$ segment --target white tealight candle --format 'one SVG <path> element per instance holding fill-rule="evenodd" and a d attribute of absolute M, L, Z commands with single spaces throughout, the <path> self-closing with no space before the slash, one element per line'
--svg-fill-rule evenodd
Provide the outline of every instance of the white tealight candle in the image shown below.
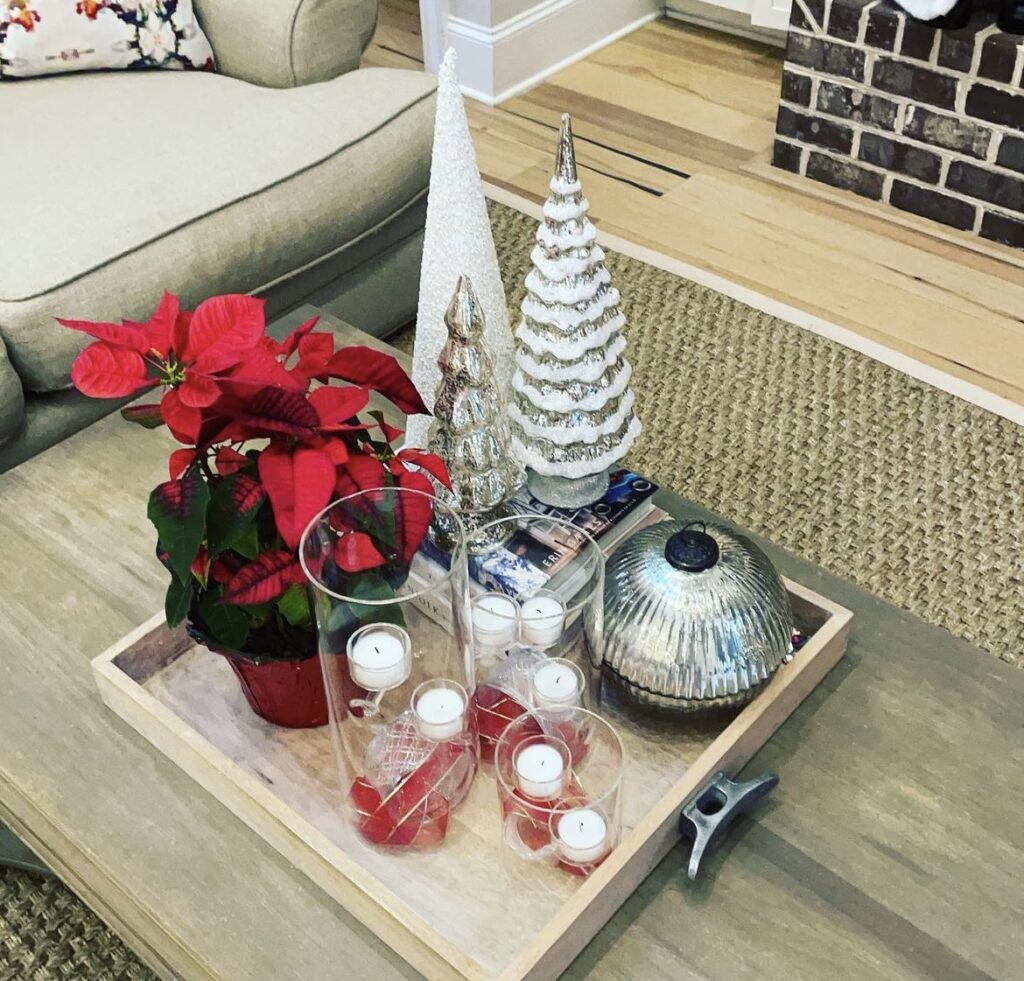
<path fill-rule="evenodd" d="M 553 592 L 542 590 L 523 602 L 520 613 L 521 621 L 521 639 L 524 644 L 536 647 L 549 647 L 560 639 L 563 631 L 566 614 L 566 609 L 564 604 Z"/>
<path fill-rule="evenodd" d="M 553 658 L 543 662 L 534 672 L 532 676 L 533 701 L 537 707 L 552 708 L 572 707 L 581 703 L 581 676 L 571 662 L 558 658 Z"/>
<path fill-rule="evenodd" d="M 404 683 L 411 673 L 411 643 L 408 633 L 401 627 L 384 624 L 371 624 L 355 632 L 350 639 L 347 648 L 349 668 L 352 679 L 358 686 L 369 691 L 382 691 L 396 687 Z"/>
<path fill-rule="evenodd" d="M 476 597 L 472 604 L 472 624 L 475 647 L 487 653 L 506 650 L 516 642 L 519 628 L 519 606 L 512 598 L 501 593 L 489 592 Z"/>
<path fill-rule="evenodd" d="M 558 796 L 564 787 L 565 779 L 565 763 L 562 755 L 555 746 L 540 741 L 524 746 L 515 756 L 514 763 L 516 782 L 519 789 L 525 796 L 538 800 L 547 800 Z"/>
<path fill-rule="evenodd" d="M 444 682 L 433 683 L 427 682 L 418 689 L 413 700 L 413 707 L 419 732 L 427 738 L 440 741 L 456 737 L 463 731 L 467 702 L 461 691 L 450 683 Z"/>
<path fill-rule="evenodd" d="M 579 807 L 566 812 L 557 819 L 556 834 L 559 851 L 563 860 L 570 864 L 580 866 L 588 865 L 598 861 L 605 856 L 610 849 L 608 826 L 603 816 L 595 808 Z"/>

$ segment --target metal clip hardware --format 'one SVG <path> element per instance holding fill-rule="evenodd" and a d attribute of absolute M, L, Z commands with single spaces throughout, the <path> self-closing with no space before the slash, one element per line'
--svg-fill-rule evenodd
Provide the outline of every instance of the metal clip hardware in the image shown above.
<path fill-rule="evenodd" d="M 717 772 L 709 784 L 680 812 L 680 833 L 694 841 L 688 868 L 688 876 L 691 881 L 695 880 L 702 860 L 739 814 L 748 809 L 765 796 L 779 783 L 779 777 L 775 774 L 769 774 L 747 781 L 737 782 L 730 779 L 722 772 Z"/>

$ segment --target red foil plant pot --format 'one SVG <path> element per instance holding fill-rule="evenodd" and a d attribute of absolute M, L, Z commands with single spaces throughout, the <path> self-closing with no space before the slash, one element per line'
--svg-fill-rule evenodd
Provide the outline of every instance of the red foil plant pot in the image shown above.
<path fill-rule="evenodd" d="M 388 849 L 433 847 L 445 841 L 452 828 L 452 816 L 468 792 L 479 765 L 479 724 L 474 691 L 474 663 L 466 626 L 468 596 L 464 534 L 457 513 L 433 495 L 409 488 L 373 488 L 346 495 L 324 510 L 307 528 L 300 546 L 300 560 L 310 582 L 336 762 L 351 821 L 365 842 Z M 367 536 L 386 560 L 356 574 L 343 567 L 353 536 Z M 434 555 L 440 548 L 449 553 L 449 571 L 427 586 L 409 574 L 425 547 Z M 440 606 L 452 610 L 451 624 L 438 624 L 432 615 Z"/>
<path fill-rule="evenodd" d="M 578 708 L 536 709 L 510 722 L 498 742 L 495 754 L 495 772 L 502 826 L 502 860 L 518 866 L 529 863 L 585 878 L 607 858 L 622 837 L 622 797 L 626 760 L 623 744 L 612 726 L 594 712 Z M 561 737 L 568 731 L 576 744 L 573 748 Z"/>
<path fill-rule="evenodd" d="M 289 728 L 309 728 L 323 726 L 328 720 L 327 700 L 319 659 L 314 655 L 301 659 L 270 660 L 261 662 L 233 652 L 216 651 L 226 659 L 237 678 L 246 701 L 255 713 L 270 723 Z"/>

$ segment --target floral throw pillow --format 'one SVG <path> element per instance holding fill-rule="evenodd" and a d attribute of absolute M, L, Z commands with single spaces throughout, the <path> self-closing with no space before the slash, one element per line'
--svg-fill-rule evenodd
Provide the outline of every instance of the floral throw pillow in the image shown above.
<path fill-rule="evenodd" d="M 0 0 L 0 80 L 84 70 L 153 68 L 213 70 L 213 51 L 196 19 L 191 0 Z"/>

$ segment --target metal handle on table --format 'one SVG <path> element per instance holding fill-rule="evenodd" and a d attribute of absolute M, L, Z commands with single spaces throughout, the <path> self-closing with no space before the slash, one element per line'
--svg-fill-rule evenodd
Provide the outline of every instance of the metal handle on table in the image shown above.
<path fill-rule="evenodd" d="M 769 774 L 747 781 L 737 782 L 727 778 L 723 772 L 718 772 L 704 789 L 688 804 L 684 807 L 680 815 L 680 833 L 694 840 L 687 873 L 690 880 L 695 880 L 702 860 L 739 814 L 748 809 L 765 796 L 779 783 L 778 774 Z"/>

